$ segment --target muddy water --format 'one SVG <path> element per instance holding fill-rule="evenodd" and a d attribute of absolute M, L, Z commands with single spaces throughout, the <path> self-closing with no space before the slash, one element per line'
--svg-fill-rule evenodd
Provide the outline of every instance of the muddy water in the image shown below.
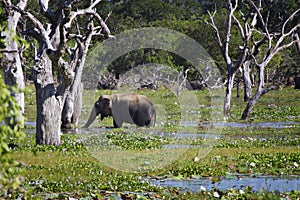
<path fill-rule="evenodd" d="M 241 189 L 243 190 L 247 187 L 251 187 L 253 191 L 259 191 L 263 189 L 265 190 L 272 191 L 286 192 L 294 190 L 300 190 L 300 177 L 287 177 L 265 176 L 259 176 L 255 177 L 248 177 L 236 178 L 238 177 L 230 178 L 223 178 L 218 182 L 214 183 L 208 178 L 195 179 L 185 180 L 174 180 L 170 179 L 154 180 L 153 179 L 149 180 L 151 184 L 157 186 L 172 187 L 176 187 L 180 188 L 185 191 L 198 192 L 202 190 L 211 190 L 214 188 L 221 190 L 233 189 L 237 190 Z"/>

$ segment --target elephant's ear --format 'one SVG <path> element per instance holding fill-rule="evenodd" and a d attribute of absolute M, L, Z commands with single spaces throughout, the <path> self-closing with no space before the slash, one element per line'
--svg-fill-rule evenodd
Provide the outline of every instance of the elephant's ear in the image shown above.
<path fill-rule="evenodd" d="M 100 113 L 105 116 L 103 117 L 110 116 L 112 115 L 112 102 L 111 98 L 104 98 L 102 99 L 103 105 L 103 113 Z M 102 116 L 101 117 L 102 119 Z"/>

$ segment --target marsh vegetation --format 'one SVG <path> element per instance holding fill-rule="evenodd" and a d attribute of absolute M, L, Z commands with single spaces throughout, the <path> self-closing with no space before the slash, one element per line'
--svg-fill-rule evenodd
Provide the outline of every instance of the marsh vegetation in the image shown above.
<path fill-rule="evenodd" d="M 62 135 L 62 144 L 58 146 L 39 146 L 35 144 L 34 127 L 32 123 L 27 123 L 25 140 L 13 150 L 13 157 L 23 163 L 20 167 L 24 181 L 18 192 L 13 193 L 13 198 L 20 197 L 37 199 L 41 198 L 91 197 L 95 199 L 108 198 L 120 199 L 135 198 L 216 198 L 223 196 L 228 199 L 255 199 L 261 196 L 268 198 L 296 198 L 299 194 L 299 185 L 300 163 L 299 138 L 300 116 L 299 91 L 287 88 L 277 92 L 271 92 L 265 96 L 253 112 L 248 122 L 240 121 L 238 114 L 229 121 L 218 125 L 210 123 L 212 117 L 211 96 L 208 90 L 192 92 L 197 96 L 199 107 L 188 108 L 180 105 L 176 96 L 166 88 L 161 88 L 157 91 L 147 90 L 136 91 L 147 96 L 158 105 L 158 119 L 155 127 L 147 128 L 137 128 L 129 124 L 122 128 L 112 129 L 112 118 L 95 122 L 90 129 L 81 129 L 87 119 L 93 103 L 101 93 L 110 94 L 114 91 L 84 91 L 83 107 L 79 127 Z M 34 101 L 31 88 L 26 94 L 27 109 L 26 118 L 28 122 L 34 121 Z M 241 99 L 233 99 L 232 113 L 239 113 L 240 104 L 245 104 Z M 262 181 L 261 177 L 270 186 L 261 188 L 254 187 L 250 180 Z M 293 187 L 283 187 L 289 180 Z M 188 115 L 181 114 L 184 108 Z M 273 181 L 278 180 L 285 180 L 280 183 Z M 234 185 L 227 182 L 236 181 Z"/>

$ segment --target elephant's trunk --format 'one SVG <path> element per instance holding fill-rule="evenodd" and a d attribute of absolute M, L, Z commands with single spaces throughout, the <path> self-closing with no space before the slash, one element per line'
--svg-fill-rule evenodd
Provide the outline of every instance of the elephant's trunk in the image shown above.
<path fill-rule="evenodd" d="M 96 119 L 97 115 L 95 108 L 95 105 L 92 110 L 88 120 L 86 124 L 85 124 L 83 128 L 88 128 L 92 122 Z"/>

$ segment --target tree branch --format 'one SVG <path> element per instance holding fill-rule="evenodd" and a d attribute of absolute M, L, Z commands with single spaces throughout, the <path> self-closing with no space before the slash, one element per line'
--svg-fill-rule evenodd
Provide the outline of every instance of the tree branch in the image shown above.
<path fill-rule="evenodd" d="M 264 89 L 262 92 L 262 96 L 263 95 L 267 93 L 272 90 L 276 90 L 280 87 L 277 85 L 273 85 L 269 87 Z"/>
<path fill-rule="evenodd" d="M 10 50 L 4 49 L 0 49 L 0 53 L 16 53 L 19 51 L 17 50 Z"/>
<path fill-rule="evenodd" d="M 73 10 L 70 14 L 69 21 L 65 23 L 65 28 L 68 29 L 72 26 L 71 25 L 76 17 L 83 15 L 91 15 L 95 17 L 104 31 L 105 36 L 109 37 L 110 33 L 110 31 L 105 22 L 101 17 L 96 11 L 94 8 L 101 0 L 97 0 L 91 4 L 88 8 L 79 10 L 75 12 Z"/>
<path fill-rule="evenodd" d="M 281 35 L 277 41 L 272 51 L 269 56 L 265 59 L 268 60 L 265 62 L 269 62 L 274 55 L 279 51 L 287 48 L 294 44 L 297 41 L 291 41 L 290 43 L 284 44 L 282 46 L 282 43 L 286 37 L 290 37 L 296 30 L 300 28 L 300 23 L 299 23 L 291 28 L 286 34 L 285 32 L 286 26 L 295 16 L 299 11 L 300 13 L 300 9 L 297 9 L 284 23 L 282 27 Z"/>
<path fill-rule="evenodd" d="M 55 20 L 55 12 L 54 14 L 48 6 L 49 0 L 41 0 L 39 1 L 40 3 L 40 7 L 42 11 L 45 15 L 45 17 L 47 17 L 51 22 L 52 24 Z"/>
<path fill-rule="evenodd" d="M 42 23 L 29 12 L 25 11 L 17 6 L 13 5 L 12 4 L 11 8 L 16 11 L 18 12 L 24 17 L 28 18 L 39 31 L 42 39 L 47 45 L 47 48 L 51 50 L 55 50 L 54 49 L 52 45 L 50 40 L 49 39 L 47 32 L 44 28 Z"/>
<path fill-rule="evenodd" d="M 216 12 L 216 10 L 213 14 L 213 16 L 208 10 L 208 14 L 210 18 L 211 23 L 210 21 L 210 23 L 205 20 L 202 21 L 204 22 L 212 27 L 215 32 L 218 42 L 220 50 L 221 50 L 222 55 L 224 55 L 224 51 L 223 44 L 221 40 L 221 39 L 218 28 L 217 27 L 215 24 L 214 20 L 214 16 Z"/>
<path fill-rule="evenodd" d="M 288 33 L 285 33 L 284 34 L 285 30 L 287 23 L 291 21 L 295 16 L 299 11 L 300 13 L 300 9 L 298 9 L 293 13 L 292 14 L 285 22 L 284 22 L 282 30 L 282 35 L 288 36 L 292 34 L 294 32 L 300 27 L 300 23 L 293 27 Z"/>

